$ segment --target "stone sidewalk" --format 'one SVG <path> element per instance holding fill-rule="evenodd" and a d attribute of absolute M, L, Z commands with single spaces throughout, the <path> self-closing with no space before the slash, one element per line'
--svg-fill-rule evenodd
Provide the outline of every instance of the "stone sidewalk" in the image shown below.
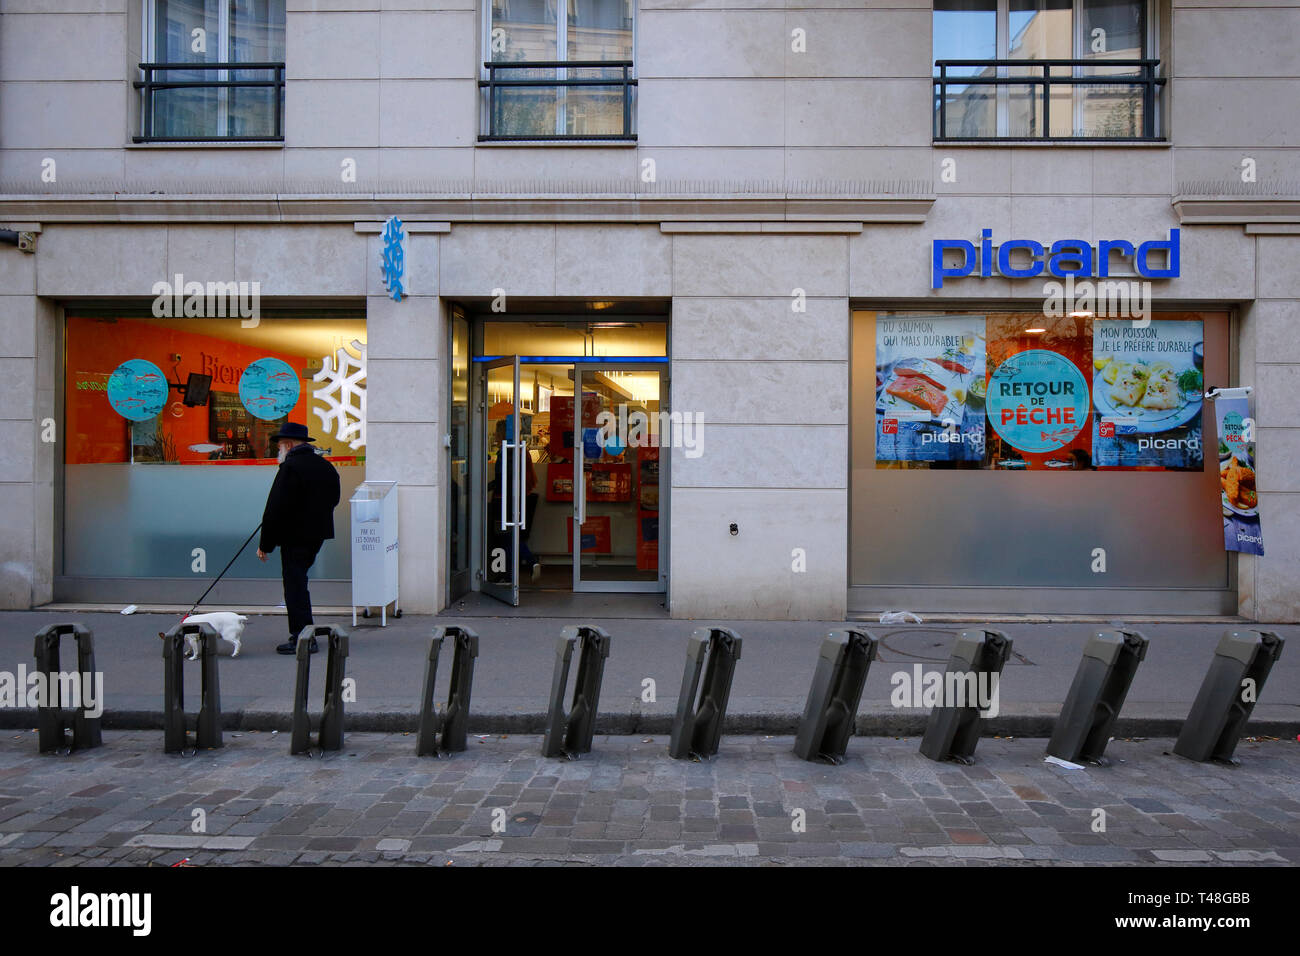
<path fill-rule="evenodd" d="M 34 732 L 5 731 L 0 737 L 0 865 L 200 865 L 267 864 L 589 865 L 1094 864 L 1294 865 L 1300 862 L 1300 748 L 1294 740 L 1246 739 L 1238 746 L 1239 767 L 1194 763 L 1172 755 L 1168 739 L 1116 739 L 1107 750 L 1112 766 L 1070 772 L 1044 763 L 1042 739 L 982 739 L 974 766 L 932 762 L 917 753 L 917 739 L 854 738 L 843 766 L 806 763 L 793 756 L 791 737 L 724 736 L 720 755 L 707 763 L 670 760 L 665 737 L 598 736 L 592 753 L 574 762 L 542 758 L 538 736 L 471 737 L 469 752 L 441 760 L 415 757 L 413 734 L 350 733 L 343 752 L 291 758 L 286 734 L 228 732 L 223 749 L 184 756 L 164 756 L 158 731 L 106 731 L 102 748 L 64 756 L 38 756 Z M 1093 830 L 1103 811 L 1105 832 Z"/>

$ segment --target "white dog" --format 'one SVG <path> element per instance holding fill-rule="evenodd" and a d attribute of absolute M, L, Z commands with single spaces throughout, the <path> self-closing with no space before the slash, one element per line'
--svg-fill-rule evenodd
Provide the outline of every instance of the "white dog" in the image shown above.
<path fill-rule="evenodd" d="M 228 611 L 221 611 L 187 616 L 182 623 L 207 623 L 217 632 L 219 636 L 234 645 L 232 657 L 238 656 L 241 648 L 241 637 L 248 618 Z M 198 640 L 196 635 L 187 634 L 186 639 L 188 651 L 186 657 L 190 661 L 198 659 Z"/>

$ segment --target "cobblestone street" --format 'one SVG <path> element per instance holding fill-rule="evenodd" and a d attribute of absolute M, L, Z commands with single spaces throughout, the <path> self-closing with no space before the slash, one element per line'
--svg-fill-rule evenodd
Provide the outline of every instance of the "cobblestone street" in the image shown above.
<path fill-rule="evenodd" d="M 1288 740 L 1242 740 L 1239 768 L 1195 763 L 1170 755 L 1171 740 L 1114 740 L 1107 751 L 1113 766 L 1072 771 L 1044 764 L 1042 739 L 984 739 L 974 766 L 934 763 L 917 754 L 917 739 L 854 738 L 844 766 L 813 765 L 795 758 L 790 737 L 726 736 L 717 759 L 701 763 L 670 760 L 665 737 L 599 737 L 592 754 L 571 762 L 541 758 L 536 736 L 471 738 L 469 752 L 441 760 L 414 757 L 414 735 L 349 733 L 344 751 L 320 757 L 290 757 L 287 734 L 227 733 L 224 749 L 182 757 L 163 755 L 160 732 L 104 732 L 104 747 L 67 756 L 37 756 L 35 733 L 7 731 L 0 739 L 0 863 L 11 865 L 205 865 L 258 864 L 613 865 L 1051 864 L 1300 864 L 1300 747 Z"/>

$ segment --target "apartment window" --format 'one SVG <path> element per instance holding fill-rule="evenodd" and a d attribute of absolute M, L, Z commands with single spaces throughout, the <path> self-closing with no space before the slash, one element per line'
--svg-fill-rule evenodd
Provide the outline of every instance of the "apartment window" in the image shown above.
<path fill-rule="evenodd" d="M 484 128 L 479 140 L 634 140 L 634 0 L 490 0 L 485 15 L 485 57 L 482 77 Z"/>
<path fill-rule="evenodd" d="M 137 142 L 220 141 L 283 141 L 285 0 L 144 0 L 144 48 L 147 61 L 140 64 L 141 78 L 133 84 L 141 93 L 141 134 L 132 138 Z"/>
<path fill-rule="evenodd" d="M 1160 140 L 1158 111 L 1165 80 L 1160 76 L 1155 47 L 1154 13 L 1150 0 L 935 0 L 933 26 L 934 84 L 934 135 L 936 140 L 1089 140 L 1122 141 Z"/>

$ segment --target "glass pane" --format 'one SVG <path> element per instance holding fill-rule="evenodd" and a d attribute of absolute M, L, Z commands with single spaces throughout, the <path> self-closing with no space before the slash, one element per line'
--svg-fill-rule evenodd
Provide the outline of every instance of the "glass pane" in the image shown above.
<path fill-rule="evenodd" d="M 1138 59 L 1146 56 L 1146 0 L 1082 0 L 1082 48 L 1080 58 L 1103 60 L 1110 59 Z M 1124 71 L 1128 68 L 1113 68 L 1118 72 Z"/>
<path fill-rule="evenodd" d="M 939 135 L 962 138 L 969 137 L 988 137 L 997 135 L 997 100 L 996 87 L 991 85 L 967 85 L 963 86 L 949 85 L 946 108 L 942 116 L 945 125 Z M 994 72 L 990 67 L 989 76 Z"/>
<path fill-rule="evenodd" d="M 624 88 L 621 84 L 616 86 L 597 86 L 569 87 L 566 92 L 566 132 L 572 135 L 617 135 L 632 131 L 625 128 L 625 104 Z M 604 78 L 613 73 L 621 74 L 621 70 L 581 69 L 571 69 L 567 71 L 570 78 Z"/>
<path fill-rule="evenodd" d="M 573 572 L 569 537 L 574 509 L 573 482 L 574 443 L 573 436 L 574 366 L 566 364 L 526 364 L 521 369 L 521 400 L 526 417 L 531 409 L 531 433 L 528 444 L 530 461 L 537 479 L 536 491 L 524 499 L 528 509 L 526 526 L 521 532 L 521 549 L 527 561 L 532 560 L 534 566 L 524 569 L 522 583 L 531 588 L 568 590 L 572 588 Z"/>
<path fill-rule="evenodd" d="M 343 499 L 334 516 L 335 538 L 325 543 L 312 570 L 313 578 L 350 578 L 347 497 L 365 477 L 365 445 L 337 437 L 340 425 L 336 418 L 325 428 L 331 406 L 313 393 L 326 387 L 312 380 L 329 359 L 332 369 L 338 348 L 366 338 L 365 320 L 262 319 L 256 329 L 242 329 L 240 319 L 150 318 L 70 318 L 66 321 L 65 432 L 70 438 L 65 458 L 65 574 L 95 577 L 191 577 L 192 548 L 205 549 L 208 577 L 216 574 L 258 523 L 277 467 L 270 437 L 284 421 L 303 422 L 340 475 Z M 162 413 L 136 422 L 117 411 L 130 408 L 130 396 L 111 401 L 107 386 L 117 368 L 134 358 L 143 374 L 185 384 L 191 374 L 212 376 L 206 405 L 185 406 L 180 390 L 162 390 Z M 279 561 L 259 562 L 250 547 L 228 572 L 228 577 L 277 578 Z M 274 384 L 240 389 L 245 373 L 253 365 L 283 374 Z"/>
<path fill-rule="evenodd" d="M 1084 71 L 1087 76 L 1140 76 L 1141 68 L 1109 65 L 1108 61 L 1150 57 L 1146 42 L 1147 24 L 1146 0 L 1082 0 L 1082 47 L 1079 57 L 1093 61 Z M 1083 86 L 1076 87 L 1082 136 L 1131 137 L 1144 135 L 1145 97 L 1142 85 Z"/>
<path fill-rule="evenodd" d="M 567 59 L 583 61 L 596 60 L 629 60 L 633 59 L 632 48 L 633 0 L 568 0 Z"/>
<path fill-rule="evenodd" d="M 994 59 L 997 52 L 996 38 L 997 0 L 935 0 L 933 26 L 933 59 Z M 980 75 L 984 68 L 976 67 L 954 68 L 948 70 L 949 75 Z"/>
<path fill-rule="evenodd" d="M 587 581 L 656 581 L 658 573 L 659 441 L 660 375 L 658 370 L 647 371 L 583 369 L 584 419 L 589 401 L 596 402 L 595 421 L 603 426 L 607 420 L 600 415 L 608 412 L 617 428 L 583 427 L 583 478 L 586 491 L 586 519 L 574 548 L 580 548 L 580 579 Z"/>
<path fill-rule="evenodd" d="M 468 322 L 464 317 L 452 316 L 451 398 L 450 427 L 451 440 L 450 457 L 450 493 L 449 528 L 451 571 L 453 575 L 469 569 L 468 500 L 469 417 L 468 364 Z"/>
<path fill-rule="evenodd" d="M 1035 60 L 1048 59 L 1068 59 L 1073 57 L 1072 12 L 1072 0 L 1010 0 L 1008 58 L 1013 59 Z M 1037 75 L 1013 67 L 1010 76 Z"/>
<path fill-rule="evenodd" d="M 220 6 L 217 0 L 156 0 L 153 30 L 153 62 L 178 63 L 219 63 L 220 47 Z M 220 136 L 218 89 L 199 87 L 155 91 L 153 95 L 153 134 L 157 136 Z M 155 72 L 153 78 L 162 82 L 199 82 L 217 79 L 218 73 L 211 70 L 171 70 Z"/>
<path fill-rule="evenodd" d="M 492 0 L 492 28 L 490 40 L 491 57 L 493 61 L 513 62 L 530 61 L 557 61 L 558 28 L 556 17 L 555 0 Z"/>
<path fill-rule="evenodd" d="M 508 364 L 486 370 L 485 391 L 487 405 L 486 436 L 483 452 L 486 467 L 483 473 L 487 478 L 484 487 L 484 580 L 488 583 L 510 587 L 517 584 L 517 567 L 514 530 L 510 523 L 515 520 L 518 460 L 516 451 L 503 448 L 503 443 L 516 441 L 516 431 L 526 437 L 531 428 L 531 415 L 516 427 L 515 418 L 517 407 L 514 386 L 514 365 Z M 532 493 L 535 482 L 535 474 L 529 484 L 528 492 Z"/>
<path fill-rule="evenodd" d="M 1081 124 L 1080 135 L 1102 137 L 1137 137 L 1145 134 L 1144 125 L 1145 112 L 1143 87 L 1138 85 L 1120 84 L 1110 84 L 1103 86 L 1080 86 L 1075 87 L 1081 106 Z"/>
<path fill-rule="evenodd" d="M 555 135 L 559 105 L 558 87 L 539 86 L 535 87 L 499 88 L 495 90 L 492 108 L 492 132 L 496 135 L 522 137 Z M 552 69 L 503 70 L 497 73 L 497 80 L 544 79 L 555 80 L 558 71 Z"/>
<path fill-rule="evenodd" d="M 960 59 L 994 59 L 997 53 L 997 0 L 935 0 L 933 27 L 933 55 L 935 60 Z M 945 95 L 937 91 L 934 107 L 936 114 L 935 128 L 940 136 L 979 137 L 996 135 L 996 87 L 992 85 L 948 84 Z M 946 68 L 946 77 L 997 76 L 994 67 L 952 66 Z M 944 98 L 945 110 L 940 114 L 940 95 Z"/>
<path fill-rule="evenodd" d="M 229 50 L 229 62 L 283 62 L 285 58 L 285 0 L 230 0 L 229 17 L 230 27 Z"/>
<path fill-rule="evenodd" d="M 284 48 L 285 10 L 284 0 L 230 0 L 230 32 L 228 57 L 230 62 L 283 62 L 285 58 Z M 276 96 L 284 96 L 274 87 L 232 88 L 229 93 L 229 105 L 226 136 L 274 136 L 279 134 L 275 118 Z M 274 71 L 239 70 L 229 72 L 229 80 L 272 81 L 276 79 Z"/>

